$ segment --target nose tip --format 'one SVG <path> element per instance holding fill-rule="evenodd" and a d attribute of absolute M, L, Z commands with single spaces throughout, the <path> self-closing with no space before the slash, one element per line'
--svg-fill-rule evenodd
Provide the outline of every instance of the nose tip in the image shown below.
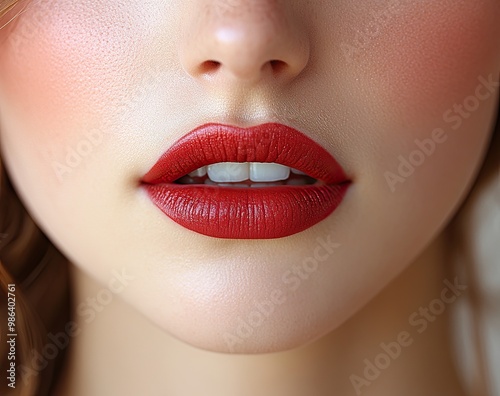
<path fill-rule="evenodd" d="M 195 26 L 191 26 L 182 45 L 180 53 L 182 66 L 193 78 L 214 77 L 249 82 L 255 82 L 266 79 L 289 81 L 299 75 L 308 63 L 310 49 L 306 34 L 298 27 L 293 15 L 286 8 L 286 3 L 255 0 L 239 8 L 233 5 L 239 0 L 232 0 L 232 12 L 208 12 Z"/>

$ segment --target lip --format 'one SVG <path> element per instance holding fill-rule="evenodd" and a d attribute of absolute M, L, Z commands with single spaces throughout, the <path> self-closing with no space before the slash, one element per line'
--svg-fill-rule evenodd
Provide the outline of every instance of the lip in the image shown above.
<path fill-rule="evenodd" d="M 211 237 L 237 239 L 268 239 L 286 237 L 308 229 L 328 217 L 342 202 L 350 183 L 343 170 L 331 154 L 317 143 L 297 130 L 279 123 L 270 123 L 247 128 L 212 123 L 203 125 L 189 132 L 166 151 L 141 181 L 151 200 L 164 214 L 180 225 L 192 231 Z M 257 188 L 239 188 L 194 184 L 176 184 L 176 180 L 201 167 L 220 162 L 255 162 L 278 163 L 301 171 L 318 180 L 318 184 L 298 186 L 289 185 Z"/>

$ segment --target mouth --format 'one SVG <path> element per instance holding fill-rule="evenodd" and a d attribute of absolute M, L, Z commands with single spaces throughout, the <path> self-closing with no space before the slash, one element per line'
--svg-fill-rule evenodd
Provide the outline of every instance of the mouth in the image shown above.
<path fill-rule="evenodd" d="M 281 124 L 271 123 L 248 128 L 217 124 L 207 124 L 195 129 L 187 134 L 166 151 L 141 181 L 152 202 L 167 216 L 178 224 L 190 230 L 209 237 L 236 239 L 268 239 L 285 237 L 304 231 L 328 217 L 342 202 L 350 183 L 343 170 L 331 154 L 317 143 L 297 130 Z"/>
<path fill-rule="evenodd" d="M 312 185 L 318 183 L 318 180 L 314 179 L 303 172 L 280 164 L 272 163 L 248 162 L 241 163 L 235 162 L 223 162 L 201 167 L 179 179 L 174 183 L 185 185 L 203 185 L 223 187 L 242 188 L 260 188 L 289 185 Z"/>

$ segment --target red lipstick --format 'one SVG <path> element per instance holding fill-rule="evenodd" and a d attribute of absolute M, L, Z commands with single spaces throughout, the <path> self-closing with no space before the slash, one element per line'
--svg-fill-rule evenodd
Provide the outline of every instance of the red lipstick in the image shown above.
<path fill-rule="evenodd" d="M 248 128 L 217 124 L 207 124 L 193 130 L 176 142 L 158 161 L 142 179 L 142 183 L 154 204 L 173 221 L 190 230 L 211 237 L 237 239 L 266 239 L 286 237 L 308 229 L 329 216 L 341 203 L 350 183 L 340 165 L 324 148 L 297 130 L 281 124 L 270 123 Z M 284 185 L 254 188 L 246 188 L 201 184 L 179 184 L 183 177 L 201 167 L 223 162 L 239 162 L 276 163 L 301 171 L 314 180 L 314 184 L 300 185 Z"/>

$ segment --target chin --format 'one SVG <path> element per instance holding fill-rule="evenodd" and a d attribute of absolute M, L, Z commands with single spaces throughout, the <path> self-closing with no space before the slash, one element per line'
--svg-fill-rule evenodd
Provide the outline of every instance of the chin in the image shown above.
<path fill-rule="evenodd" d="M 311 329 L 303 325 L 290 325 L 290 323 L 274 323 L 270 326 L 263 326 L 259 328 L 254 327 L 249 323 L 241 320 L 237 327 L 227 328 L 223 326 L 217 326 L 217 323 L 212 323 L 210 328 L 202 328 L 193 323 L 194 328 L 181 330 L 181 328 L 170 334 L 182 342 L 198 349 L 223 354 L 244 354 L 248 355 L 274 353 L 283 352 L 302 347 L 313 342 L 324 335 L 319 329 Z"/>
<path fill-rule="evenodd" d="M 282 352 L 302 347 L 313 342 L 339 327 L 355 311 L 353 306 L 337 307 L 339 311 L 335 312 L 335 307 L 319 304 L 315 301 L 295 295 L 289 297 L 290 301 L 278 300 L 278 293 L 267 299 L 252 298 L 250 304 L 247 300 L 239 304 L 223 300 L 216 302 L 186 306 L 186 302 L 181 306 L 174 307 L 170 305 L 162 310 L 149 307 L 147 312 L 141 312 L 164 332 L 182 342 L 198 349 L 225 354 L 260 354 Z"/>

